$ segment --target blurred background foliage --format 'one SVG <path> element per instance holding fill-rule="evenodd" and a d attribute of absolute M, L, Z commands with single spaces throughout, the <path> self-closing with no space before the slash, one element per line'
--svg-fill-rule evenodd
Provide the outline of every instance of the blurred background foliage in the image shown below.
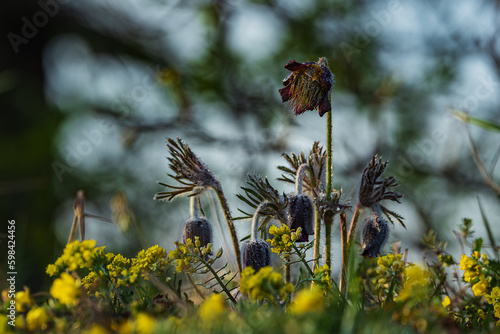
<path fill-rule="evenodd" d="M 169 204 L 152 200 L 154 193 L 164 190 L 155 181 L 168 179 L 165 138 L 178 136 L 184 139 L 218 176 L 236 216 L 236 207 L 246 208 L 234 197 L 250 171 L 266 175 L 280 191 L 290 192 L 294 189 L 276 181 L 279 173 L 275 166 L 283 162 L 280 153 L 309 151 L 315 139 L 325 143 L 326 122 L 313 111 L 294 118 L 289 107 L 281 102 L 278 90 L 288 73 L 282 66 L 291 59 L 301 62 L 326 57 L 336 78 L 333 94 L 335 187 L 342 187 L 347 197 L 355 197 L 360 174 L 374 153 L 390 160 L 389 173 L 397 177 L 401 185 L 398 191 L 404 194 L 403 205 L 391 208 L 406 217 L 407 232 L 397 225 L 391 229 L 391 241 L 402 240 L 402 248 L 410 248 L 410 259 L 421 259 L 421 235 L 430 228 L 436 229 L 440 238 L 454 242 L 452 231 L 463 216 L 474 218 L 479 233 L 483 233 L 478 196 L 498 238 L 499 197 L 485 184 L 471 157 L 464 125 L 449 114 L 449 108 L 463 109 L 478 118 L 500 121 L 500 62 L 498 1 L 321 1 L 178 0 L 70 1 L 2 1 L 0 13 L 3 30 L 0 76 L 0 96 L 4 113 L 0 134 L 3 162 L 0 166 L 0 208 L 4 227 L 8 219 L 16 219 L 18 289 L 28 284 L 34 291 L 48 287 L 43 269 L 57 257 L 66 242 L 73 217 L 73 200 L 78 190 L 85 190 L 85 212 L 113 219 L 115 224 L 87 218 L 87 236 L 112 251 L 132 256 L 142 247 L 157 244 L 171 250 L 173 241 L 179 239 L 182 223 L 188 216 L 188 199 L 179 199 Z M 472 138 L 495 180 L 495 162 L 498 157 L 499 134 L 472 127 Z M 239 237 L 247 235 L 249 223 L 239 222 Z M 220 225 L 216 229 L 216 243 L 225 244 Z M 209 216 L 216 222 L 220 213 L 214 209 Z M 214 208 L 209 194 L 202 201 Z M 3 238 L 0 252 L 7 255 Z"/>

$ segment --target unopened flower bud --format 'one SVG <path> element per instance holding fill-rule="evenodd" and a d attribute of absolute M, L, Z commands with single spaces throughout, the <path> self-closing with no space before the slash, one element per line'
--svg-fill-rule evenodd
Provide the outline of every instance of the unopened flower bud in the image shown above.
<path fill-rule="evenodd" d="M 387 222 L 379 217 L 365 219 L 365 225 L 363 231 L 363 238 L 362 251 L 361 255 L 365 257 L 377 257 L 380 253 L 383 247 L 389 236 L 389 228 Z"/>
<path fill-rule="evenodd" d="M 309 241 L 308 235 L 314 235 L 314 207 L 312 201 L 308 195 L 301 194 L 289 196 L 288 220 L 287 224 L 291 230 L 292 229 L 297 230 L 299 227 L 302 228 L 302 232 L 301 236 L 296 242 L 305 242 Z"/>
<path fill-rule="evenodd" d="M 243 254 L 243 268 L 251 267 L 257 272 L 262 268 L 270 265 L 271 261 L 271 249 L 268 243 L 261 239 L 256 239 L 256 240 L 248 242 L 245 246 Z"/>
<path fill-rule="evenodd" d="M 210 222 L 204 218 L 190 218 L 184 223 L 183 230 L 183 242 L 186 243 L 188 239 L 195 240 L 197 236 L 199 239 L 199 245 L 201 245 L 197 247 L 203 247 L 208 245 L 212 240 L 212 228 Z"/>

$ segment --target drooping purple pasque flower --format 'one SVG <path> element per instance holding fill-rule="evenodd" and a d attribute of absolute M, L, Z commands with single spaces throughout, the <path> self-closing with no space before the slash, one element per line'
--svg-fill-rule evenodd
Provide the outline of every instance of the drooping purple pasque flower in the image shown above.
<path fill-rule="evenodd" d="M 365 225 L 363 231 L 362 251 L 361 255 L 365 257 L 369 257 L 373 258 L 379 256 L 383 247 L 385 244 L 389 236 L 389 228 L 387 222 L 381 218 L 377 216 L 370 218 L 365 221 Z"/>
<path fill-rule="evenodd" d="M 294 115 L 299 115 L 308 110 L 313 110 L 317 109 L 321 117 L 326 113 L 331 111 L 330 93 L 334 83 L 334 77 L 328 67 L 326 58 L 321 57 L 317 62 L 311 62 L 299 63 L 294 60 L 290 60 L 284 67 L 292 72 L 283 82 L 284 88 L 278 89 L 284 103 L 288 101 L 294 110 Z"/>
<path fill-rule="evenodd" d="M 289 203 L 287 219 L 287 224 L 290 229 L 296 230 L 300 227 L 302 228 L 302 232 L 301 236 L 296 242 L 309 242 L 309 235 L 314 235 L 314 207 L 311 199 L 307 195 L 303 194 L 297 194 L 289 197 Z"/>

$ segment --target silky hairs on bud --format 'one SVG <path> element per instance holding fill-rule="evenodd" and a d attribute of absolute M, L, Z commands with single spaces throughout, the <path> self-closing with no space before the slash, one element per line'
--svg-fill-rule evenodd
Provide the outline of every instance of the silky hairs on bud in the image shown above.
<path fill-rule="evenodd" d="M 265 241 L 261 239 L 256 239 L 248 242 L 245 246 L 243 254 L 243 268 L 252 267 L 257 273 L 262 267 L 270 266 L 271 262 L 271 250 L 269 244 Z"/>
<path fill-rule="evenodd" d="M 300 226 L 303 232 L 301 236 L 297 241 L 300 242 L 305 242 L 309 241 L 308 235 L 314 235 L 314 207 L 312 201 L 308 195 L 302 194 L 297 194 L 289 197 L 289 205 L 287 219 L 287 224 L 292 231 L 292 229 L 297 230 Z"/>
<path fill-rule="evenodd" d="M 199 218 L 191 218 L 185 221 L 183 228 L 182 236 L 183 240 L 183 243 L 187 243 L 187 239 L 195 240 L 195 237 L 199 237 L 200 247 L 205 247 L 208 243 L 212 243 L 212 228 L 210 223 L 207 219 L 198 217 Z"/>
<path fill-rule="evenodd" d="M 389 236 L 389 228 L 387 222 L 381 218 L 377 216 L 365 220 L 363 232 L 362 251 L 361 255 L 365 257 L 369 257 L 373 258 L 379 256 L 380 253 Z"/>

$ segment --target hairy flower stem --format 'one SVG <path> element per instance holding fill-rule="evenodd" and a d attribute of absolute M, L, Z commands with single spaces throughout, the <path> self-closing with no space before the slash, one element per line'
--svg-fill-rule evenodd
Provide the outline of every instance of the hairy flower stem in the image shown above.
<path fill-rule="evenodd" d="M 347 240 L 342 242 L 343 252 L 343 259 L 341 273 L 342 274 L 341 281 L 341 292 L 346 295 L 347 292 L 347 285 L 349 273 L 349 261 L 352 248 L 354 242 L 356 226 L 359 219 L 359 216 L 362 210 L 362 205 L 358 202 L 355 209 L 352 219 Z"/>
<path fill-rule="evenodd" d="M 333 129 L 332 118 L 332 111 L 327 113 L 327 172 L 326 178 L 327 183 L 326 188 L 326 197 L 329 202 L 331 199 L 332 185 L 333 177 L 333 163 L 332 152 L 333 142 L 332 133 Z"/>
<path fill-rule="evenodd" d="M 342 253 L 342 262 L 340 288 L 341 295 L 345 298 L 345 294 L 347 285 L 347 267 L 346 262 L 348 261 L 347 246 L 347 226 L 346 215 L 343 211 L 340 216 L 341 241 Z"/>
<path fill-rule="evenodd" d="M 331 259 L 331 239 L 333 222 L 333 218 L 334 216 L 332 212 L 327 212 L 325 215 L 324 219 L 325 225 L 325 263 L 329 268 L 332 268 Z M 331 274 L 331 269 L 330 270 L 330 276 Z"/>
<path fill-rule="evenodd" d="M 327 156 L 326 185 L 326 200 L 329 201 L 331 200 L 332 187 L 333 175 L 333 166 L 332 151 L 333 141 L 332 134 L 333 128 L 332 115 L 332 111 L 327 112 Z M 331 236 L 333 221 L 333 214 L 326 213 L 324 218 L 325 226 L 325 263 L 329 266 L 327 267 L 332 268 L 331 263 Z M 330 276 L 331 274 L 331 269 L 330 270 Z"/>
<path fill-rule="evenodd" d="M 298 194 L 302 194 L 302 188 L 304 173 L 306 170 L 310 172 L 310 169 L 308 164 L 301 164 L 297 170 L 297 171 L 295 183 L 295 193 Z"/>
<path fill-rule="evenodd" d="M 268 201 L 264 201 L 258 206 L 255 212 L 252 220 L 251 233 L 251 241 L 255 241 L 259 238 L 257 238 L 259 228 L 258 219 L 261 210 L 263 210 L 269 203 Z"/>
<path fill-rule="evenodd" d="M 237 262 L 239 273 L 241 278 L 242 266 L 241 257 L 238 239 L 228 204 L 221 187 L 213 188 L 217 194 L 219 200 L 227 222 L 233 245 Z"/>
<path fill-rule="evenodd" d="M 314 247 L 313 258 L 314 260 L 313 264 L 313 268 L 315 269 L 320 266 L 319 265 L 320 251 L 320 242 L 321 222 L 321 217 L 318 209 L 316 207 L 315 214 L 315 234 Z"/>
<path fill-rule="evenodd" d="M 197 196 L 191 196 L 190 199 L 190 211 L 191 219 L 195 219 L 200 218 L 200 208 L 199 197 Z"/>

